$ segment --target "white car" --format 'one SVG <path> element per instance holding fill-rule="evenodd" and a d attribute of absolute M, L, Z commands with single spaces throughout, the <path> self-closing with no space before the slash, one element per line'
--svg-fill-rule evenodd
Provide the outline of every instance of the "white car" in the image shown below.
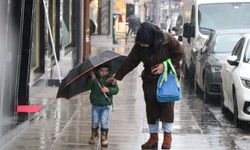
<path fill-rule="evenodd" d="M 244 35 L 236 45 L 233 50 L 232 55 L 227 58 L 222 67 L 222 74 L 221 72 L 222 79 L 223 91 L 222 110 L 226 110 L 225 108 L 229 109 L 234 115 L 234 125 L 238 127 L 239 127 L 242 121 L 250 121 L 250 34 L 246 34 L 248 35 Z"/>

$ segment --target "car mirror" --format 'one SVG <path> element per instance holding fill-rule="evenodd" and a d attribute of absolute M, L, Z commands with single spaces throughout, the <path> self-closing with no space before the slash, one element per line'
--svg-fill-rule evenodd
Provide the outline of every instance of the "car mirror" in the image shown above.
<path fill-rule="evenodd" d="M 208 46 L 204 45 L 200 50 L 201 51 L 199 51 L 202 56 L 203 54 L 208 52 Z"/>
<path fill-rule="evenodd" d="M 232 55 L 234 56 L 230 56 L 227 58 L 227 62 L 232 66 L 238 66 L 239 64 L 239 63 L 238 59 L 236 55 Z"/>
<path fill-rule="evenodd" d="M 183 31 L 184 29 L 183 33 L 183 37 L 188 38 L 194 37 L 195 33 L 194 29 L 195 29 L 193 25 L 190 24 L 192 23 L 185 23 L 183 27 Z"/>
<path fill-rule="evenodd" d="M 183 36 L 178 36 L 178 41 L 182 42 L 183 40 Z"/>
<path fill-rule="evenodd" d="M 176 32 L 180 31 L 179 30 L 177 27 L 173 27 L 172 30 Z"/>

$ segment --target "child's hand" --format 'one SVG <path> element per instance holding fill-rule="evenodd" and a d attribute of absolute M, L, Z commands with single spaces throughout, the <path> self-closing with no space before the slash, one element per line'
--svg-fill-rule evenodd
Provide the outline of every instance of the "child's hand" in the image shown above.
<path fill-rule="evenodd" d="M 117 83 L 117 80 L 114 78 L 115 74 L 113 76 L 106 80 L 108 81 L 105 82 L 109 83 L 113 84 L 113 85 Z"/>
<path fill-rule="evenodd" d="M 101 91 L 104 93 L 109 93 L 109 89 L 107 87 L 103 87 L 102 89 L 101 87 Z"/>
<path fill-rule="evenodd" d="M 90 72 L 90 73 L 92 80 L 96 79 L 96 76 L 93 70 Z"/>

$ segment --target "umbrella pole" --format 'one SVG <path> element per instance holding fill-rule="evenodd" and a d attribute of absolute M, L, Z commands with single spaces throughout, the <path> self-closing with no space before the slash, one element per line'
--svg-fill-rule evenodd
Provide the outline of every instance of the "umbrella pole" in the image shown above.
<path fill-rule="evenodd" d="M 58 72 L 59 80 L 60 84 L 62 79 L 61 76 L 60 69 L 58 63 L 58 59 L 55 49 L 54 41 L 52 35 L 50 24 L 49 18 L 48 15 L 48 11 L 45 4 L 45 1 L 43 0 L 43 3 L 45 12 L 45 16 L 48 28 L 50 40 L 51 40 L 52 49 L 55 57 L 56 67 Z"/>
<path fill-rule="evenodd" d="M 107 93 L 103 93 L 104 95 L 108 100 L 109 102 L 110 100 L 106 94 Z M 101 84 L 97 81 L 99 80 L 96 80 L 97 83 L 100 88 L 102 88 Z M 114 113 L 114 105 L 112 103 L 112 110 Z"/>
<path fill-rule="evenodd" d="M 97 83 L 100 88 L 102 88 L 101 84 L 97 81 L 99 80 L 96 80 Z M 106 98 L 110 101 L 110 100 L 106 94 L 107 93 L 103 93 Z"/>

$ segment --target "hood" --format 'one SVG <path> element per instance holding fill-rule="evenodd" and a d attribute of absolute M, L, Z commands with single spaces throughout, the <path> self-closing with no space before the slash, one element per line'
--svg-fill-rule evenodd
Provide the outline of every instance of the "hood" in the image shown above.
<path fill-rule="evenodd" d="M 210 65 L 221 66 L 222 66 L 223 62 L 227 59 L 228 56 L 230 56 L 230 53 L 213 53 L 209 56 L 208 61 L 210 64 Z"/>
<path fill-rule="evenodd" d="M 94 71 L 98 79 L 100 77 L 98 69 L 102 67 L 108 67 L 109 69 L 109 74 L 103 77 L 103 79 L 106 79 L 110 77 L 111 76 L 111 72 L 112 68 L 110 64 L 109 63 L 106 63 L 102 64 L 94 69 Z"/>
<path fill-rule="evenodd" d="M 136 37 L 135 41 L 143 44 L 147 44 L 151 47 L 147 48 L 151 53 L 153 53 L 160 48 L 159 47 L 163 44 L 165 38 L 164 37 L 163 31 L 157 26 L 153 24 L 148 22 L 145 22 L 141 24 L 141 26 L 138 31 Z"/>

